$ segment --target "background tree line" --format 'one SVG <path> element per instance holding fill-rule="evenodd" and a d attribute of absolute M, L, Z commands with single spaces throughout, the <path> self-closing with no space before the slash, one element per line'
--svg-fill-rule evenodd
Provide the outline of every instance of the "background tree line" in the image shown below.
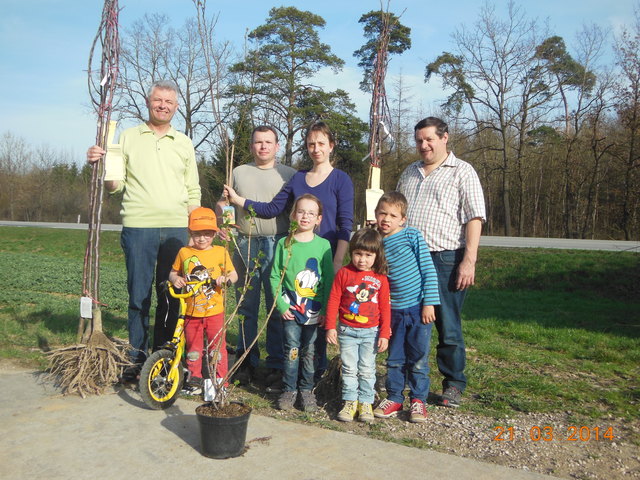
<path fill-rule="evenodd" d="M 462 24 L 452 33 L 452 50 L 435 56 L 425 66 L 426 89 L 436 76 L 445 86 L 439 111 L 417 111 L 401 77 L 388 87 L 394 147 L 383 156 L 383 188 L 393 189 L 402 170 L 417 158 L 413 144 L 413 125 L 421 116 L 438 115 L 450 123 L 450 147 L 461 158 L 475 165 L 484 187 L 489 216 L 485 233 L 501 235 L 637 239 L 640 235 L 640 15 L 637 11 L 633 23 L 616 34 L 594 25 L 582 27 L 574 51 L 558 36 L 511 2 L 501 13 L 490 2 L 480 8 L 475 24 Z M 173 28 L 165 15 L 147 15 L 121 34 L 122 45 L 118 118 L 145 120 L 145 91 L 153 80 L 171 77 L 181 88 L 180 108 L 175 125 L 193 139 L 197 151 L 205 205 L 213 205 L 221 193 L 227 157 L 236 165 L 250 161 L 249 136 L 254 125 L 266 122 L 279 130 L 282 162 L 301 168 L 309 165 L 302 142 L 304 130 L 317 119 L 328 122 L 337 135 L 336 166 L 350 173 L 356 188 L 356 224 L 364 217 L 364 192 L 367 180 L 368 124 L 353 114 L 355 106 L 345 90 L 326 91 L 314 84 L 314 73 L 325 67 L 340 72 L 344 64 L 319 37 L 326 23 L 322 17 L 293 7 L 272 8 L 265 23 L 248 32 L 240 53 L 228 42 L 217 42 L 215 16 L 197 14 L 180 28 Z M 86 221 L 88 169 L 77 167 L 67 154 L 42 147 L 34 149 L 9 133 L 0 136 L 0 217 L 17 220 Z M 411 46 L 411 32 L 392 12 L 372 11 L 361 15 L 365 44 L 354 52 L 364 73 L 361 88 L 370 92 L 371 67 L 382 15 L 389 15 L 393 24 L 390 53 L 398 55 Z M 118 198 L 111 198 L 106 203 L 104 222 L 119 223 Z M 607 62 L 602 60 L 611 48 L 615 55 Z"/>

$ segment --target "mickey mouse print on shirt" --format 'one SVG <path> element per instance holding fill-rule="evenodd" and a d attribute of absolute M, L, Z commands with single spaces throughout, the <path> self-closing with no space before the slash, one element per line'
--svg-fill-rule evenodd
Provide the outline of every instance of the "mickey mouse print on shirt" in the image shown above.
<path fill-rule="evenodd" d="M 377 305 L 370 305 L 378 303 L 378 294 L 381 284 L 380 280 L 371 276 L 364 276 L 361 283 L 357 285 L 349 286 L 345 289 L 353 296 L 349 308 L 349 312 L 344 315 L 344 319 L 352 320 L 363 324 L 368 323 L 370 317 L 373 312 L 377 314 L 378 310 Z"/>

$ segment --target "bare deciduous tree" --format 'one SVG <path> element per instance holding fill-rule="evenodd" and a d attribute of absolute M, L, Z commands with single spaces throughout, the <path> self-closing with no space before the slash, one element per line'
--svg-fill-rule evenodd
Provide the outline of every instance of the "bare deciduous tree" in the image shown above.
<path fill-rule="evenodd" d="M 232 51 L 229 42 L 215 42 L 213 37 L 217 17 L 206 19 L 206 23 L 203 27 L 210 36 L 208 41 L 212 48 L 206 54 L 203 49 L 197 19 L 188 18 L 180 29 L 171 28 L 167 15 L 150 14 L 135 22 L 132 28 L 126 30 L 122 36 L 121 71 L 121 99 L 118 106 L 121 118 L 133 118 L 144 121 L 147 113 L 146 104 L 147 89 L 154 81 L 162 79 L 171 79 L 180 87 L 177 126 L 194 141 L 194 146 L 198 152 L 210 151 L 217 140 L 214 133 L 221 119 L 211 111 L 212 104 L 211 93 L 224 91 L 228 77 L 228 64 L 232 55 Z M 206 55 L 210 56 L 211 64 L 215 66 L 210 77 L 206 62 Z"/>
<path fill-rule="evenodd" d="M 638 230 L 638 218 L 637 213 L 640 194 L 640 7 L 636 11 L 634 24 L 632 29 L 624 29 L 616 40 L 615 45 L 618 66 L 621 72 L 616 90 L 616 108 L 619 122 L 623 129 L 623 138 L 618 153 L 618 157 L 622 164 L 623 171 L 622 188 L 622 213 L 620 221 L 620 226 L 626 240 L 630 240 Z"/>
<path fill-rule="evenodd" d="M 505 235 L 512 235 L 512 177 L 518 181 L 518 199 L 522 201 L 526 165 L 523 161 L 527 142 L 526 135 L 549 107 L 549 88 L 542 80 L 543 70 L 534 58 L 535 48 L 540 42 L 540 28 L 536 21 L 528 20 L 522 10 L 510 0 L 504 20 L 498 17 L 493 6 L 487 3 L 482 7 L 477 21 L 471 26 L 462 26 L 455 31 L 453 37 L 457 52 L 453 54 L 445 52 L 427 66 L 426 80 L 434 73 L 442 76 L 445 85 L 453 87 L 454 91 L 446 104 L 450 111 L 457 111 L 462 122 L 478 135 L 487 130 L 493 133 L 488 137 L 494 141 L 484 147 L 499 154 L 501 177 L 501 195 Z M 522 230 L 523 218 L 520 213 L 518 221 L 519 229 Z"/>

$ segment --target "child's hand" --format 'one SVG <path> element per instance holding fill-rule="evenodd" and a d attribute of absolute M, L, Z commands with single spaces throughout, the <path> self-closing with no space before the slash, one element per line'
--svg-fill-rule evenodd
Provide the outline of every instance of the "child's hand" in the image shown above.
<path fill-rule="evenodd" d="M 338 344 L 337 337 L 337 330 L 335 329 L 328 329 L 326 332 L 326 340 L 328 344 L 336 345 Z"/>
<path fill-rule="evenodd" d="M 389 340 L 385 338 L 379 338 L 377 344 L 377 353 L 381 353 L 387 350 Z"/>
<path fill-rule="evenodd" d="M 185 278 L 180 276 L 176 276 L 172 282 L 174 288 L 180 289 L 186 286 L 186 282 Z"/>
<path fill-rule="evenodd" d="M 435 317 L 435 309 L 433 305 L 424 305 L 422 308 L 421 316 L 423 325 L 424 324 L 428 324 L 434 322 L 436 318 Z"/>
<path fill-rule="evenodd" d="M 295 316 L 291 310 L 289 309 L 282 314 L 282 318 L 285 320 L 291 321 L 295 319 Z"/>
<path fill-rule="evenodd" d="M 324 315 L 319 315 L 318 318 L 318 325 L 321 327 L 325 325 L 326 321 L 326 316 Z"/>

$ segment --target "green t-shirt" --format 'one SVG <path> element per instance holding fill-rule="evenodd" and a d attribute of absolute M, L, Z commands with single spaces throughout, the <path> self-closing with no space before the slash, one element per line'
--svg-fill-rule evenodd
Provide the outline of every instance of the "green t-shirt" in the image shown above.
<path fill-rule="evenodd" d="M 319 323 L 319 316 L 324 315 L 327 301 L 334 275 L 332 251 L 329 242 L 315 234 L 313 239 L 309 242 L 298 242 L 294 240 L 289 250 L 285 245 L 286 238 L 281 239 L 278 243 L 275 251 L 270 280 L 278 312 L 282 314 L 290 309 L 300 324 L 311 325 Z M 285 272 L 282 284 L 279 283 L 283 270 Z"/>

